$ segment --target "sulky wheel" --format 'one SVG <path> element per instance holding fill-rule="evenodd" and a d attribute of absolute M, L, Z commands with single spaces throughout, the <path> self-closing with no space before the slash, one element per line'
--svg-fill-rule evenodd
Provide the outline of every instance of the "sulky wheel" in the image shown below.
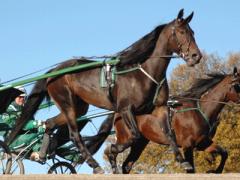
<path fill-rule="evenodd" d="M 11 170 L 12 158 L 10 151 L 8 147 L 4 142 L 0 140 L 0 174 L 9 174 L 10 170 Z"/>
<path fill-rule="evenodd" d="M 66 162 L 57 162 L 57 163 L 52 165 L 48 171 L 48 174 L 76 174 L 76 170 L 75 169 L 70 163 Z"/>
<path fill-rule="evenodd" d="M 13 174 L 11 175 L 15 174 L 13 175 L 25 174 L 25 171 L 23 163 L 21 158 L 15 159 L 18 157 L 14 154 L 12 154 L 12 159 L 11 168 L 9 174 Z"/>

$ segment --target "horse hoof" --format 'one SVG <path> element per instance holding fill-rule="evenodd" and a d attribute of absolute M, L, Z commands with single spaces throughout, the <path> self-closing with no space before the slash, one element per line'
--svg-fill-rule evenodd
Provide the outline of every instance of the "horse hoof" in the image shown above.
<path fill-rule="evenodd" d="M 129 174 L 132 168 L 131 166 L 124 166 L 126 167 L 122 167 L 122 173 L 125 174 Z"/>
<path fill-rule="evenodd" d="M 121 174 L 120 170 L 117 168 L 113 168 L 113 174 Z"/>
<path fill-rule="evenodd" d="M 96 167 L 95 169 L 94 167 L 93 173 L 96 174 L 104 174 L 105 173 L 103 169 L 100 167 Z"/>
<path fill-rule="evenodd" d="M 79 155 L 77 163 L 79 164 L 83 164 L 85 161 L 85 159 L 81 156 L 83 155 Z"/>
<path fill-rule="evenodd" d="M 104 151 L 104 154 L 108 156 L 110 153 L 111 155 L 111 147 L 109 146 L 107 146 Z"/>
<path fill-rule="evenodd" d="M 214 170 L 209 170 L 205 173 L 216 173 L 216 171 Z"/>
<path fill-rule="evenodd" d="M 193 168 L 190 163 L 185 161 L 186 162 L 183 162 L 179 165 L 185 170 L 193 170 Z"/>
<path fill-rule="evenodd" d="M 104 153 L 108 159 L 109 161 L 113 160 L 115 156 L 114 155 L 111 151 L 111 147 L 109 145 L 104 151 Z"/>

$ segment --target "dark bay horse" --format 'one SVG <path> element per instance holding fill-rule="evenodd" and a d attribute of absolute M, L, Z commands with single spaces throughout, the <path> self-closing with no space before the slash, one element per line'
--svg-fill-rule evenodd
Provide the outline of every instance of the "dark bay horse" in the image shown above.
<path fill-rule="evenodd" d="M 60 76 L 41 80 L 36 83 L 23 109 L 22 116 L 17 120 L 16 127 L 7 140 L 8 143 L 12 141 L 23 126 L 37 110 L 38 107 L 45 97 L 50 96 L 62 113 L 55 119 L 55 123 L 59 125 L 68 124 L 70 137 L 74 142 L 80 151 L 82 155 L 90 167 L 92 167 L 95 173 L 104 172 L 99 165 L 91 155 L 84 144 L 81 137 L 78 132 L 76 121 L 76 117 L 82 116 L 87 112 L 89 104 L 102 108 L 112 110 L 119 112 L 130 129 L 133 135 L 131 139 L 122 146 L 125 148 L 129 147 L 136 139 L 139 133 L 136 126 L 135 115 L 148 111 L 144 104 L 149 104 L 153 100 L 157 87 L 165 76 L 167 68 L 173 53 L 177 54 L 185 60 L 189 66 L 193 66 L 199 62 L 202 56 L 195 41 L 193 32 L 190 27 L 189 23 L 193 17 L 193 13 L 184 19 L 183 16 L 183 10 L 180 10 L 176 19 L 167 24 L 161 25 L 126 49 L 117 54 L 117 58 L 121 61 L 116 65 L 117 71 L 126 70 L 131 72 L 118 75 L 114 86 L 110 93 L 112 98 L 109 97 L 109 91 L 105 88 L 100 88 L 99 78 L 102 67 L 90 68 L 70 73 Z M 52 71 L 84 63 L 93 62 L 85 59 L 75 59 L 64 62 Z M 138 70 L 133 71 L 131 70 L 138 67 Z"/>
<path fill-rule="evenodd" d="M 177 107 L 172 119 L 172 126 L 176 135 L 176 139 L 178 144 L 183 150 L 185 156 L 185 160 L 189 162 L 194 168 L 193 149 L 196 148 L 196 150 L 208 152 L 212 154 L 217 154 L 221 155 L 221 161 L 217 169 L 209 172 L 220 173 L 222 172 L 228 155 L 226 150 L 212 141 L 219 123 L 218 115 L 226 104 L 227 102 L 231 101 L 235 103 L 240 103 L 240 76 L 235 67 L 233 74 L 229 75 L 215 74 L 209 75 L 210 78 L 197 80 L 187 92 L 179 96 L 179 102 L 181 102 L 182 106 Z M 122 169 L 123 173 L 129 173 L 134 163 L 139 157 L 150 140 L 159 144 L 169 144 L 168 140 L 160 127 L 167 121 L 167 111 L 164 106 L 156 106 L 151 115 L 149 114 L 136 116 L 137 124 L 142 136 L 133 146 L 132 144 L 130 153 L 123 164 Z M 114 125 L 116 131 L 117 143 L 119 144 L 123 144 L 131 137 L 131 133 L 119 115 L 116 113 Z M 196 169 L 193 169 L 186 172 L 194 173 Z M 116 162 L 112 162 L 114 166 L 114 169 L 116 166 Z M 198 101 L 189 99 L 199 99 Z M 112 160 L 116 159 L 116 157 L 112 157 Z"/>

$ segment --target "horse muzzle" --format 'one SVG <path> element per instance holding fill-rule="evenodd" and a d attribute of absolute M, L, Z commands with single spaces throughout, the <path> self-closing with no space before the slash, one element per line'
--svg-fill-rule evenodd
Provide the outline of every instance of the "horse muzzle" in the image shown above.
<path fill-rule="evenodd" d="M 200 62 L 200 61 L 202 57 L 201 53 L 194 53 L 192 54 L 187 56 L 181 55 L 185 60 L 188 66 L 192 67 Z"/>

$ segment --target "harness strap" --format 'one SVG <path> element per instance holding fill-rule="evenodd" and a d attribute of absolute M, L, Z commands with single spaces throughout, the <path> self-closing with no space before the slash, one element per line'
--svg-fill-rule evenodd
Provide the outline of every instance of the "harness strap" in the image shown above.
<path fill-rule="evenodd" d="M 197 101 L 197 104 L 198 110 L 201 114 L 204 119 L 208 125 L 209 129 L 209 134 L 210 134 L 213 128 L 214 127 L 210 125 L 208 117 L 207 117 L 201 109 L 199 101 Z"/>
<path fill-rule="evenodd" d="M 114 99 L 112 94 L 112 90 L 114 86 L 115 82 L 115 66 L 112 66 L 104 60 L 103 62 L 103 66 L 101 70 L 100 81 L 100 86 L 106 88 L 107 88 L 107 95 L 110 101 L 114 104 Z"/>
<path fill-rule="evenodd" d="M 152 81 L 157 85 L 157 86 L 153 100 L 153 101 L 150 103 L 154 105 L 157 99 L 158 94 L 163 84 L 166 79 L 165 77 L 159 82 L 155 79 L 141 67 L 141 64 L 136 65 L 138 66 L 129 69 L 118 71 L 113 72 L 117 75 L 120 75 L 131 72 L 138 70 L 139 70 L 145 75 Z"/>
<path fill-rule="evenodd" d="M 139 65 L 139 68 L 142 73 L 143 71 L 143 75 L 144 74 L 156 84 L 159 86 L 159 83 L 148 73 L 140 66 L 142 65 Z"/>
<path fill-rule="evenodd" d="M 115 74 L 118 75 L 124 74 L 135 71 L 139 69 L 139 65 L 137 66 L 129 69 L 118 71 L 116 71 Z"/>
<path fill-rule="evenodd" d="M 138 66 L 132 68 L 120 71 L 116 71 L 115 74 L 118 75 L 119 75 L 131 72 L 138 70 L 139 70 L 150 79 L 156 84 L 159 86 L 159 84 L 161 84 L 161 81 L 160 83 L 156 81 L 158 80 L 156 80 L 148 73 L 141 67 L 141 64 L 136 65 Z"/>
<path fill-rule="evenodd" d="M 153 102 L 151 102 L 155 105 L 159 92 L 162 86 L 166 79 L 167 78 L 163 78 L 160 83 L 158 83 L 155 93 L 153 100 Z"/>
<path fill-rule="evenodd" d="M 186 108 L 178 110 L 175 110 L 176 113 L 180 113 L 190 111 L 194 111 L 195 110 L 199 112 L 207 124 L 209 128 L 209 134 L 210 134 L 213 128 L 214 127 L 210 125 L 208 117 L 207 117 L 201 109 L 199 101 L 197 101 L 197 107 L 193 108 Z"/>
<path fill-rule="evenodd" d="M 199 111 L 200 112 L 204 119 L 207 123 L 211 131 L 211 125 L 210 125 L 208 117 L 205 115 L 201 109 L 199 101 L 197 101 L 198 112 Z"/>

